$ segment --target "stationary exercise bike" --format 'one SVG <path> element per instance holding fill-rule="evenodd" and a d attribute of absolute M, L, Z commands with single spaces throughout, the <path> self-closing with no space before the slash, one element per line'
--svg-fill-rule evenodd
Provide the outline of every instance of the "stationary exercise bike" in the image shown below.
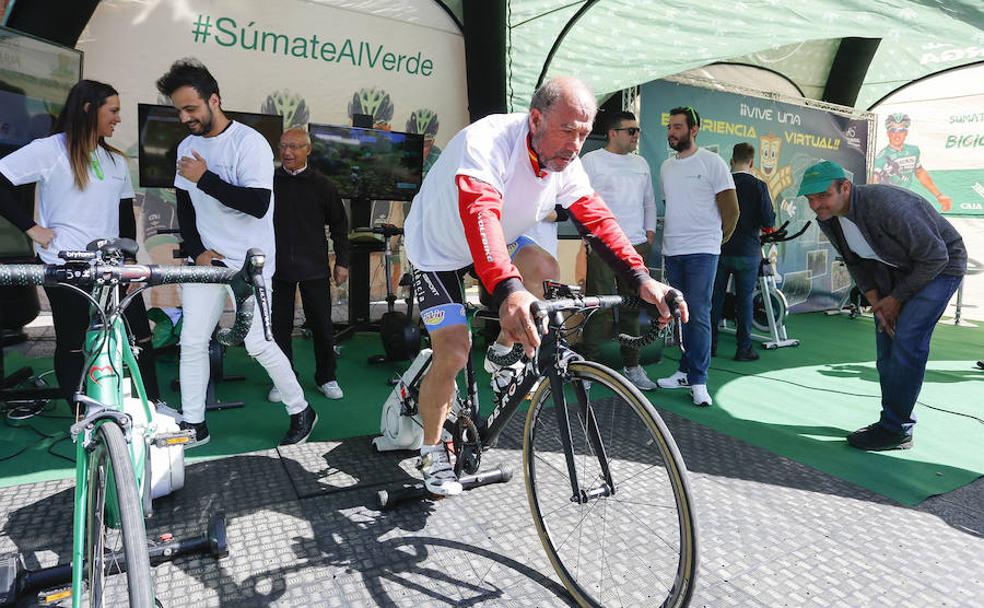
<path fill-rule="evenodd" d="M 382 235 L 385 243 L 384 260 L 387 311 L 379 321 L 379 330 L 385 354 L 369 356 L 368 362 L 372 364 L 388 361 L 405 361 L 413 359 L 419 353 L 421 336 L 419 328 L 412 320 L 413 292 L 406 299 L 407 313 L 394 310 L 396 297 L 393 291 L 391 281 L 392 255 L 392 236 L 403 235 L 403 229 L 392 224 L 382 224 L 371 229 L 373 233 Z M 398 286 L 411 286 L 412 281 L 409 272 L 403 274 Z"/>
<path fill-rule="evenodd" d="M 790 236 L 787 229 L 789 220 L 774 231 L 760 235 L 760 243 L 763 249 L 763 253 L 758 272 L 758 283 L 753 294 L 752 329 L 762 333 L 751 332 L 752 340 L 763 342 L 763 347 L 768 350 L 799 345 L 799 340 L 789 338 L 785 325 L 785 320 L 788 309 L 788 304 L 784 294 L 776 285 L 776 272 L 767 250 L 770 245 L 795 239 L 802 235 L 809 228 L 811 221 L 806 222 L 798 232 Z M 729 285 L 729 292 L 726 296 L 722 311 L 722 319 L 720 331 L 734 334 L 737 328 L 728 323 L 737 323 L 737 308 Z"/>

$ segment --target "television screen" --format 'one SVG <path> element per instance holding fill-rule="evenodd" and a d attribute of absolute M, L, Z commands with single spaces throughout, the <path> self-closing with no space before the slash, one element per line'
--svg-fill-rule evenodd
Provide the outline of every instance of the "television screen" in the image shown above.
<path fill-rule="evenodd" d="M 177 147 L 182 140 L 189 135 L 189 131 L 179 120 L 177 111 L 172 106 L 145 104 L 138 104 L 138 153 L 140 186 L 146 188 L 152 187 L 165 188 L 173 187 L 177 155 Z M 226 115 L 230 118 L 254 128 L 266 138 L 273 150 L 277 148 L 283 127 L 282 116 L 230 111 L 225 111 Z"/>
<path fill-rule="evenodd" d="M 419 191 L 422 179 L 423 153 L 423 135 L 372 129 L 327 125 L 309 124 L 309 131 L 312 142 L 312 152 L 308 162 L 332 181 L 342 198 L 360 198 L 372 200 L 385 200 L 408 201 Z"/>

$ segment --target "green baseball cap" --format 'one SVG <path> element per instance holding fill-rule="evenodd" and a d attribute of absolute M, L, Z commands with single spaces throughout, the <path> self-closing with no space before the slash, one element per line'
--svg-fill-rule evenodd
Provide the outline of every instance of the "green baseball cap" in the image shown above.
<path fill-rule="evenodd" d="M 832 182 L 839 179 L 848 179 L 842 166 L 835 162 L 831 161 L 821 161 L 811 166 L 805 170 L 799 189 L 798 196 L 802 196 L 826 191 Z"/>

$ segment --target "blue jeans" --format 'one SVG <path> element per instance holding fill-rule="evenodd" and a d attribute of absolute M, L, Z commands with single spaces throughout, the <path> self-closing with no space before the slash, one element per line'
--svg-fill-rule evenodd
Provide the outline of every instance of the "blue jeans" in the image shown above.
<path fill-rule="evenodd" d="M 894 339 L 884 332 L 876 331 L 877 364 L 882 396 L 882 409 L 880 424 L 894 432 L 911 436 L 916 420 L 912 412 L 923 382 L 932 334 L 950 299 L 959 286 L 962 277 L 941 275 L 933 279 L 903 305 L 896 323 Z"/>
<path fill-rule="evenodd" d="M 734 275 L 735 289 L 735 304 L 737 316 L 736 331 L 737 351 L 749 351 L 752 347 L 751 332 L 753 309 L 753 294 L 758 277 L 758 272 L 761 259 L 760 256 L 720 256 L 715 279 L 711 314 L 712 344 L 717 344 L 718 330 L 722 315 L 722 310 L 729 278 Z"/>
<path fill-rule="evenodd" d="M 687 374 L 689 385 L 706 384 L 708 367 L 710 362 L 711 328 L 710 315 L 714 282 L 719 256 L 714 254 L 688 254 L 664 257 L 667 283 L 682 292 L 689 309 L 689 322 L 683 325 L 683 336 L 685 351 L 680 361 L 679 370 Z"/>

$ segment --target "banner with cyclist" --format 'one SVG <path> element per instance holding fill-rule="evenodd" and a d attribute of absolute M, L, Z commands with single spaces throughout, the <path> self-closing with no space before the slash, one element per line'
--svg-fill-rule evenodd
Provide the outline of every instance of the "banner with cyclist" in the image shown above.
<path fill-rule="evenodd" d="M 946 100 L 945 105 L 934 99 L 884 104 L 878 107 L 877 152 L 872 173 L 872 180 L 908 188 L 931 201 L 945 214 L 984 215 L 984 112 L 981 111 L 984 95 L 972 95 Z"/>
<path fill-rule="evenodd" d="M 816 219 L 804 198 L 796 195 L 804 169 L 820 160 L 833 160 L 845 167 L 855 183 L 866 183 L 871 124 L 868 116 L 855 114 L 849 109 L 819 108 L 738 92 L 707 88 L 696 83 L 660 80 L 641 85 L 640 124 L 642 128 L 640 152 L 650 164 L 655 188 L 659 193 L 659 165 L 674 152 L 666 141 L 666 127 L 669 109 L 680 106 L 692 106 L 700 113 L 702 124 L 695 143 L 719 154 L 728 162 L 734 145 L 744 141 L 757 149 L 753 170 L 767 185 L 775 208 L 778 226 L 787 221 L 789 233 L 794 235 L 806 222 Z M 777 281 L 794 313 L 833 309 L 851 286 L 851 278 L 842 264 L 835 264 L 835 249 L 814 224 L 798 239 L 770 245 L 762 252 L 772 259 L 778 272 Z M 657 267 L 661 264 L 658 256 L 650 262 Z"/>

